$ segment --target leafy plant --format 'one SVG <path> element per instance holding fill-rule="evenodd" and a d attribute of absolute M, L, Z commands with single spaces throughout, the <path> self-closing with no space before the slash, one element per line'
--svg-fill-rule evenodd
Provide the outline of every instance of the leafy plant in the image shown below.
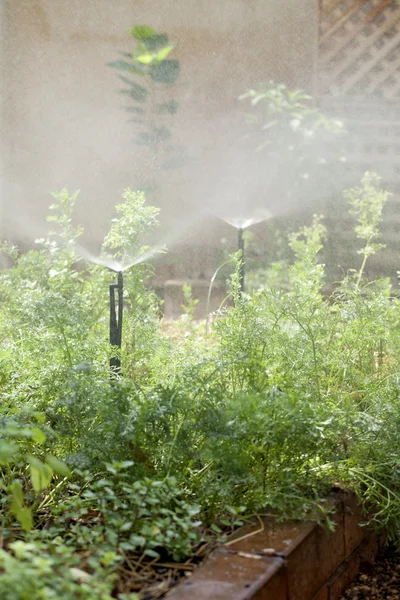
<path fill-rule="evenodd" d="M 0 548 L 0 595 L 5 600 L 52 600 L 56 598 L 62 598 L 66 600 L 111 600 L 115 576 L 110 576 L 104 565 L 99 564 L 95 572 L 89 573 L 81 569 L 78 557 L 66 546 L 61 544 L 61 540 L 56 540 L 53 544 L 47 545 L 43 543 L 18 541 L 11 543 L 8 552 Z M 129 600 L 137 600 L 137 595 L 129 595 Z"/>
<path fill-rule="evenodd" d="M 40 425 L 44 421 L 44 416 L 39 414 L 33 414 L 34 420 L 39 421 L 36 425 L 22 422 L 4 415 L 0 427 L 0 488 L 2 492 L 0 519 L 3 527 L 11 525 L 15 518 L 26 532 L 33 528 L 36 514 L 42 504 L 47 502 L 51 484 L 54 482 L 54 476 L 60 475 L 63 479 L 57 483 L 58 487 L 65 482 L 70 474 L 67 465 L 46 450 L 47 435 Z"/>
<path fill-rule="evenodd" d="M 110 380 L 107 360 L 109 356 L 107 294 L 111 276 L 104 267 L 87 265 L 80 259 L 77 241 L 82 229 L 71 226 L 74 197 L 63 191 L 56 196 L 51 220 L 55 230 L 40 242 L 39 248 L 20 256 L 13 246 L 2 245 L 15 264 L 0 275 L 0 377 L 2 393 L 0 424 L 1 521 L 5 543 L 0 555 L 0 595 L 11 600 L 58 597 L 106 600 L 120 591 L 115 582 L 133 556 L 139 561 L 184 560 L 210 535 L 221 537 L 241 523 L 243 514 L 273 514 L 279 518 L 318 518 L 329 525 L 330 511 L 325 498 L 332 485 L 351 486 L 367 506 L 369 522 L 386 528 L 393 540 L 399 541 L 399 408 L 400 300 L 387 279 L 369 280 L 366 276 L 368 258 L 380 250 L 379 223 L 387 196 L 375 174 L 367 173 L 359 186 L 347 192 L 357 224 L 355 233 L 363 243 L 361 266 L 345 274 L 330 297 L 324 293 L 325 269 L 321 255 L 326 231 L 319 216 L 288 238 L 293 260 L 286 267 L 282 286 L 277 278 L 251 294 L 240 292 L 240 252 L 228 259 L 236 264 L 228 285 L 232 302 L 206 332 L 192 323 L 187 335 L 182 333 L 182 322 L 162 330 L 153 294 L 143 285 L 150 268 L 143 263 L 152 251 L 142 238 L 157 224 L 158 210 L 145 205 L 143 193 L 127 190 L 105 242 L 103 259 L 138 262 L 125 272 L 123 376 Z M 189 287 L 185 290 L 187 314 L 192 317 L 196 305 Z M 124 588 L 120 600 L 134 597 Z"/>
<path fill-rule="evenodd" d="M 195 310 L 199 300 L 195 298 L 193 298 L 192 293 L 192 289 L 191 285 L 184 284 L 182 289 L 186 304 L 182 304 L 182 308 L 190 321 L 192 321 L 194 317 Z"/>
<path fill-rule="evenodd" d="M 340 133 L 344 131 L 343 123 L 339 120 L 330 118 L 312 106 L 312 97 L 302 90 L 290 90 L 283 84 L 277 84 L 271 81 L 266 85 L 264 84 L 255 89 L 250 89 L 240 96 L 240 100 L 249 100 L 254 110 L 259 105 L 262 110 L 258 112 L 254 111 L 247 115 L 248 122 L 256 125 L 262 133 L 264 140 L 257 150 L 261 150 L 269 147 L 270 151 L 276 153 L 281 145 L 286 148 L 289 133 L 291 146 L 287 149 L 296 154 L 308 144 L 312 146 L 312 140 L 319 131 L 335 133 Z"/>
<path fill-rule="evenodd" d="M 337 194 L 337 179 L 346 158 L 340 141 L 345 130 L 342 121 L 336 118 L 330 117 L 315 107 L 313 98 L 302 90 L 291 90 L 284 85 L 270 82 L 248 90 L 239 99 L 250 104 L 250 110 L 246 114 L 255 149 L 265 157 L 266 170 L 268 175 L 264 183 L 263 197 L 269 198 L 268 210 L 280 215 L 288 213 L 285 209 L 290 206 L 290 214 L 302 210 L 304 214 L 316 209 L 322 202 L 329 203 L 329 195 L 324 196 L 326 190 L 331 194 Z M 279 201 L 274 201 L 278 194 Z"/>
<path fill-rule="evenodd" d="M 366 245 L 358 253 L 364 256 L 357 278 L 357 286 L 359 285 L 363 276 L 366 263 L 369 257 L 373 255 L 386 246 L 376 241 L 380 236 L 379 225 L 381 221 L 383 208 L 390 195 L 388 192 L 379 187 L 381 179 L 376 173 L 366 172 L 362 179 L 362 187 L 354 188 L 345 192 L 345 197 L 349 202 L 353 208 L 350 213 L 356 216 L 358 224 L 355 228 L 355 232 L 358 238 L 364 241 Z"/>
<path fill-rule="evenodd" d="M 152 250 L 148 245 L 143 244 L 143 235 L 149 235 L 159 225 L 158 221 L 159 209 L 153 206 L 146 205 L 146 200 L 143 192 L 126 189 L 123 195 L 124 202 L 116 205 L 117 217 L 113 219 L 111 228 L 104 240 L 103 247 L 105 250 L 110 249 L 115 257 L 123 263 L 138 262 L 143 262 L 139 260 L 144 254 L 155 253 L 164 249 L 156 249 Z"/>
<path fill-rule="evenodd" d="M 167 478 L 162 481 L 147 478 L 132 482 L 129 469 L 135 463 L 128 461 L 106 465 L 106 477 L 93 479 L 91 473 L 86 477 L 82 485 L 71 485 L 71 494 L 53 508 L 52 512 L 57 518 L 57 525 L 49 535 L 64 533 L 69 536 L 73 544 L 83 550 L 95 547 L 104 553 L 112 551 L 129 552 L 137 552 L 153 558 L 158 558 L 162 552 L 176 560 L 184 559 L 190 555 L 194 546 L 202 540 L 199 530 L 200 521 L 195 521 L 194 517 L 199 514 L 199 507 L 188 503 L 183 492 L 179 488 L 174 478 Z M 66 527 L 63 533 L 63 523 Z"/>
<path fill-rule="evenodd" d="M 122 52 L 123 58 L 110 63 L 109 66 L 123 72 L 119 77 L 128 87 L 120 91 L 131 99 L 133 106 L 126 108 L 133 116 L 132 121 L 140 127 L 135 142 L 151 150 L 152 160 L 157 156 L 157 164 L 150 166 L 153 186 L 159 168 L 167 169 L 182 165 L 182 157 L 180 149 L 171 144 L 172 133 L 168 124 L 177 112 L 179 106 L 177 100 L 166 97 L 166 93 L 178 80 L 180 73 L 180 64 L 178 60 L 169 57 L 174 48 L 175 44 L 169 41 L 168 35 L 161 33 L 146 25 L 138 25 L 128 30 L 135 44 L 133 53 Z"/>

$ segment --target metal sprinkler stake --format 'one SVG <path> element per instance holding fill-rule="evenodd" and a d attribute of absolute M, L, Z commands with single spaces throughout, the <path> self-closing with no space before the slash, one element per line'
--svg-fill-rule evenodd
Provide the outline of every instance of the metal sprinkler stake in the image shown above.
<path fill-rule="evenodd" d="M 242 294 L 244 291 L 244 279 L 245 275 L 244 254 L 244 247 L 243 228 L 238 228 L 238 248 L 241 252 L 241 264 L 239 272 L 239 280 L 240 290 Z"/>
<path fill-rule="evenodd" d="M 110 296 L 110 345 L 121 349 L 122 335 L 123 300 L 123 276 L 121 270 L 118 273 L 118 280 L 117 284 L 110 284 L 109 288 Z M 110 357 L 110 364 L 111 374 L 114 375 L 121 372 L 121 362 L 119 357 Z M 118 312 L 116 305 L 116 290 L 118 290 Z"/>

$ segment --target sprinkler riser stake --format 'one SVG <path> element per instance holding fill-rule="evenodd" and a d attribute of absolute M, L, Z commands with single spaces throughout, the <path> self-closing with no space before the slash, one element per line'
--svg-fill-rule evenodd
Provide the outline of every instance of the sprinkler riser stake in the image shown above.
<path fill-rule="evenodd" d="M 240 291 L 244 293 L 244 280 L 245 276 L 244 253 L 244 247 L 243 228 L 238 228 L 238 248 L 241 252 L 241 265 L 239 271 L 239 279 Z"/>
<path fill-rule="evenodd" d="M 110 284 L 109 288 L 110 298 L 110 330 L 109 335 L 110 345 L 121 350 L 122 338 L 123 303 L 123 276 L 121 270 L 118 274 L 118 280 L 117 284 Z M 121 369 L 121 362 L 119 357 L 111 357 L 110 362 L 110 368 L 112 374 L 120 373 Z M 116 290 L 118 293 L 118 311 L 116 304 Z"/>

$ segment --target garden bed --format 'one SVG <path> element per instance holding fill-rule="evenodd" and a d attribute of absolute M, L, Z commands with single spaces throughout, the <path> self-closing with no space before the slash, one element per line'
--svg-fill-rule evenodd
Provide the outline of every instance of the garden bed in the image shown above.
<path fill-rule="evenodd" d="M 268 587 L 291 598 L 330 600 L 357 571 L 363 554 L 373 556 L 380 543 L 373 535 L 364 540 L 365 529 L 349 525 L 349 515 L 360 518 L 354 499 L 336 498 L 335 532 L 328 532 L 307 520 L 311 514 L 317 523 L 329 523 L 331 508 L 326 499 L 331 489 L 351 489 L 369 510 L 369 522 L 387 532 L 391 541 L 400 539 L 399 446 L 400 301 L 387 280 L 369 281 L 365 276 L 366 259 L 379 249 L 377 227 L 386 196 L 375 175 L 366 174 L 361 187 L 348 192 L 358 224 L 355 232 L 365 243 L 361 268 L 345 275 L 329 299 L 323 295 L 324 265 L 318 261 L 324 230 L 319 218 L 289 237 L 294 262 L 279 271 L 266 288 L 247 295 L 240 286 L 240 256 L 227 287 L 231 305 L 205 325 L 194 320 L 197 303 L 189 286 L 184 286 L 184 320 L 161 324 L 158 300 L 144 284 L 148 268 L 139 259 L 146 251 L 132 232 L 144 232 L 144 223 L 153 224 L 157 210 L 144 206 L 144 194 L 127 191 L 104 245 L 119 261 L 138 256 L 138 262 L 118 282 L 118 309 L 124 307 L 121 348 L 109 339 L 115 275 L 100 265 L 75 266 L 80 260 L 71 219 L 74 199 L 64 190 L 57 196 L 50 220 L 62 231 L 38 242 L 41 248 L 21 255 L 11 246 L 3 246 L 16 264 L 0 276 L 1 389 L 0 433 L 1 501 L 0 597 L 5 600 L 49 600 L 57 596 L 66 600 L 152 600 L 166 594 L 181 577 L 184 581 L 171 595 L 243 598 L 265 597 Z M 227 542 L 225 537 L 242 526 L 246 517 L 259 514 L 253 530 L 246 529 Z M 217 537 L 222 542 L 199 569 L 194 567 L 208 552 Z M 266 505 L 280 523 L 274 523 L 261 514 Z M 109 372 L 116 359 L 122 368 Z"/>
<path fill-rule="evenodd" d="M 336 600 L 365 564 L 371 565 L 383 547 L 384 535 L 362 526 L 363 519 L 361 507 L 353 493 L 339 492 L 332 499 L 335 507 L 334 522 L 334 531 L 329 531 L 312 521 L 296 522 L 280 522 L 270 518 L 261 518 L 243 527 L 233 534 L 227 543 L 218 547 L 187 581 L 183 582 L 168 596 L 168 600 L 183 600 L 189 597 L 193 600 Z"/>

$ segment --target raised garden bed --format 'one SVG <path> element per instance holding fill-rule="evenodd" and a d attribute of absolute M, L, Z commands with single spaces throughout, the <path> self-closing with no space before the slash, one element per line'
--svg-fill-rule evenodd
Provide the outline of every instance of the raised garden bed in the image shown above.
<path fill-rule="evenodd" d="M 384 535 L 362 526 L 363 519 L 360 505 L 352 493 L 339 492 L 333 498 L 336 509 L 334 517 L 335 529 L 331 532 L 312 521 L 300 522 L 279 522 L 271 518 L 261 518 L 243 527 L 232 536 L 227 543 L 217 548 L 189 579 L 181 584 L 167 596 L 169 600 L 282 600 L 338 600 L 342 592 L 357 575 L 362 565 L 372 563 L 383 547 Z"/>

